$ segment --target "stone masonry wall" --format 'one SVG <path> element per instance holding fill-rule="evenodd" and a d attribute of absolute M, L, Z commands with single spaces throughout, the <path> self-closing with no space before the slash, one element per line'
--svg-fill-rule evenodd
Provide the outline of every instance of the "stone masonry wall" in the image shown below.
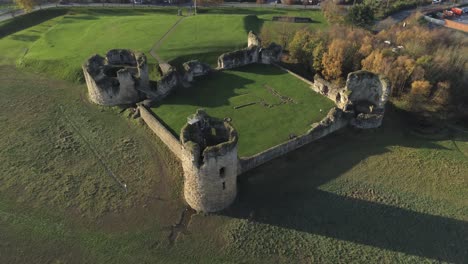
<path fill-rule="evenodd" d="M 330 110 L 326 118 L 319 122 L 313 124 L 311 129 L 306 134 L 297 137 L 250 157 L 240 157 L 240 174 L 244 173 L 267 162 L 284 155 L 290 152 L 338 130 L 348 125 L 350 118 L 349 114 L 344 112 L 340 109 L 336 107 Z"/>
<path fill-rule="evenodd" d="M 205 157 L 204 162 L 200 167 L 197 161 L 193 159 L 193 155 L 189 152 L 184 150 L 184 154 L 181 159 L 184 171 L 184 196 L 186 201 L 191 207 L 197 211 L 210 212 L 215 212 L 224 209 L 234 202 L 237 194 L 237 184 L 238 166 L 237 145 L 228 152 L 216 157 Z M 221 168 L 223 171 L 221 175 Z"/>
<path fill-rule="evenodd" d="M 189 117 L 186 125 L 182 128 L 180 138 L 183 149 L 183 154 L 181 159 L 184 172 L 184 196 L 186 201 L 191 207 L 197 211 L 208 212 L 214 212 L 222 210 L 226 208 L 235 200 L 237 193 L 237 185 L 238 165 L 237 146 L 238 138 L 237 131 L 232 127 L 230 123 L 210 117 L 204 111 L 200 109 L 193 115 Z"/>
<path fill-rule="evenodd" d="M 167 147 L 181 160 L 183 156 L 182 150 L 182 146 L 178 140 L 174 136 L 171 132 L 166 129 L 164 125 L 160 123 L 154 115 L 148 110 L 144 106 L 140 105 L 138 108 L 140 112 L 141 117 L 152 131 L 156 134 Z"/>

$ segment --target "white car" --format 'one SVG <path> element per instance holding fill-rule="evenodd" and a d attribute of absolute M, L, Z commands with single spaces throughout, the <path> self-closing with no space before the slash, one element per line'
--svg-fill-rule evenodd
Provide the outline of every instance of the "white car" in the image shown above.
<path fill-rule="evenodd" d="M 441 0 L 433 0 L 432 3 L 433 4 L 439 4 L 443 1 Z"/>

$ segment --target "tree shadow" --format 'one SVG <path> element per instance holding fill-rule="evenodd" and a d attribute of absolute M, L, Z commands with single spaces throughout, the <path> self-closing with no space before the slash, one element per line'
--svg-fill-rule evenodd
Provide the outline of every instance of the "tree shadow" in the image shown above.
<path fill-rule="evenodd" d="M 25 29 L 39 24 L 56 17 L 61 16 L 66 14 L 68 10 L 59 8 L 55 8 L 53 9 L 49 9 L 36 11 L 31 13 L 16 17 L 12 19 L 6 21 L 0 24 L 0 39 L 6 36 L 20 31 Z"/>
<path fill-rule="evenodd" d="M 239 190 L 238 199 L 234 205 L 221 214 L 285 228 L 333 238 L 442 261 L 461 263 L 467 259 L 468 255 L 466 241 L 468 234 L 468 222 L 412 211 L 398 207 L 398 203 L 381 204 L 379 199 L 374 200 L 364 195 L 339 195 L 318 189 L 320 186 L 338 177 L 368 157 L 388 152 L 390 146 L 401 145 L 414 148 L 446 149 L 429 141 L 408 135 L 394 111 L 388 109 L 383 127 L 374 131 L 354 131 L 344 129 L 257 168 L 239 177 Z"/>

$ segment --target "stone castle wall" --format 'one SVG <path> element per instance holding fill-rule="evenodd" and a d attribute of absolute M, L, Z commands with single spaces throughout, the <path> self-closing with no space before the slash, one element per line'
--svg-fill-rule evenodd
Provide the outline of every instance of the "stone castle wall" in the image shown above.
<path fill-rule="evenodd" d="M 250 157 L 240 157 L 240 173 L 238 174 L 244 173 L 274 159 L 284 155 L 303 146 L 321 138 L 342 128 L 348 125 L 350 118 L 349 113 L 344 112 L 340 109 L 336 107 L 330 110 L 326 118 L 319 122 L 312 124 L 312 128 L 305 134 L 297 137 Z"/>
<path fill-rule="evenodd" d="M 147 125 L 161 140 L 180 160 L 184 157 L 184 153 L 182 151 L 182 146 L 178 139 L 151 113 L 145 106 L 140 105 L 138 108 L 141 117 Z"/>
<path fill-rule="evenodd" d="M 261 47 L 261 42 L 260 38 L 251 31 L 250 31 L 248 35 L 248 44 L 247 48 L 230 52 L 225 53 L 219 56 L 218 61 L 218 69 L 230 69 L 239 67 L 255 63 L 271 64 L 280 61 L 282 53 L 282 47 L 272 42 L 268 47 L 264 48 Z"/>

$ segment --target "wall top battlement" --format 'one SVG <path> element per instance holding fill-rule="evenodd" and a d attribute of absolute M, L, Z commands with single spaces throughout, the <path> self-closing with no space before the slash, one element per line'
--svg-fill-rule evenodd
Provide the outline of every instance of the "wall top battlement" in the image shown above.
<path fill-rule="evenodd" d="M 229 122 L 220 120 L 209 116 L 204 110 L 199 109 L 194 115 L 188 117 L 187 124 L 182 128 L 180 138 L 181 142 L 185 149 L 191 152 L 194 156 L 199 158 L 198 163 L 201 165 L 206 158 L 221 156 L 233 150 L 237 146 L 238 136 L 237 132 Z"/>

